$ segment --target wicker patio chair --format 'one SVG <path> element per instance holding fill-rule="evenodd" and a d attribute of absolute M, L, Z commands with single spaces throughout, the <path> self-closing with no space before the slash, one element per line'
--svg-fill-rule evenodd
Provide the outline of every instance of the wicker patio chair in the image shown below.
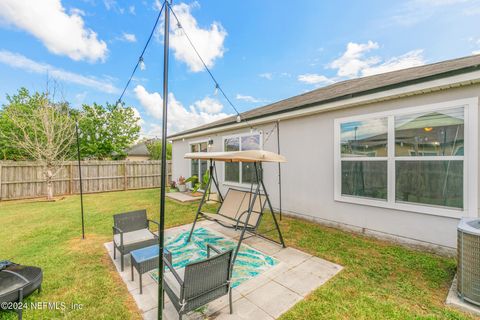
<path fill-rule="evenodd" d="M 229 250 L 223 253 L 207 243 L 207 259 L 189 264 L 185 268 L 175 269 L 173 267 L 166 257 L 163 258 L 165 265 L 170 269 L 165 272 L 163 290 L 166 292 L 177 311 L 181 320 L 183 314 L 196 309 L 228 293 L 229 299 L 230 315 L 233 311 L 232 304 L 232 295 L 230 283 L 231 275 L 231 265 L 233 250 Z M 210 250 L 218 254 L 210 258 Z"/>
<path fill-rule="evenodd" d="M 114 259 L 116 259 L 116 250 L 120 251 L 121 259 L 121 271 L 124 271 L 124 256 L 134 250 L 153 245 L 158 244 L 158 236 L 149 230 L 150 222 L 158 225 L 158 223 L 147 218 L 146 210 L 139 210 L 117 214 L 113 216 L 114 222 L 113 229 Z"/>

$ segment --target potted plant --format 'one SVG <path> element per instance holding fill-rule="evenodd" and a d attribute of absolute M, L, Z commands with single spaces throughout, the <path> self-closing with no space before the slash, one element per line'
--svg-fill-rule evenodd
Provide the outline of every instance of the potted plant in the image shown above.
<path fill-rule="evenodd" d="M 170 183 L 170 188 L 169 192 L 177 192 L 178 190 L 176 181 L 172 180 Z"/>
<path fill-rule="evenodd" d="M 210 178 L 210 174 L 208 169 L 202 177 L 202 181 L 199 181 L 198 177 L 194 175 L 186 180 L 186 182 L 191 182 L 192 184 L 192 195 L 195 195 L 200 189 L 207 193 L 206 197 L 211 200 L 214 201 L 218 201 L 218 195 L 219 194 L 210 192 L 210 190 L 206 190 L 207 185 Z"/>
<path fill-rule="evenodd" d="M 180 192 L 186 192 L 187 190 L 186 181 L 185 177 L 181 176 L 178 179 L 177 187 Z"/>

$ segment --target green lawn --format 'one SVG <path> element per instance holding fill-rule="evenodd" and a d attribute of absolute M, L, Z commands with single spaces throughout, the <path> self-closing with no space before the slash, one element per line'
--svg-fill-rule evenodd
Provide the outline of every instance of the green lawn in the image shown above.
<path fill-rule="evenodd" d="M 81 319 L 140 319 L 140 314 L 106 254 L 103 243 L 111 240 L 112 214 L 119 212 L 142 208 L 146 208 L 151 218 L 158 219 L 158 190 L 147 190 L 87 195 L 85 201 L 87 240 L 80 240 L 80 225 L 79 198 L 75 195 L 56 202 L 37 202 L 29 201 L 0 203 L 0 259 L 9 259 L 23 264 L 41 266 L 44 271 L 43 293 L 31 296 L 28 301 L 44 301 L 83 304 L 82 310 L 27 310 L 24 314 L 26 319 L 45 319 L 58 318 Z M 455 260 L 407 249 L 402 247 L 299 220 L 284 218 L 281 224 L 287 244 L 344 266 L 343 271 L 285 314 L 281 319 L 438 319 L 468 319 L 469 316 L 445 307 L 443 303 L 455 271 Z M 192 222 L 197 204 L 184 204 L 168 201 L 166 225 L 170 227 Z M 16 319 L 15 313 L 0 313 L 0 319 Z"/>

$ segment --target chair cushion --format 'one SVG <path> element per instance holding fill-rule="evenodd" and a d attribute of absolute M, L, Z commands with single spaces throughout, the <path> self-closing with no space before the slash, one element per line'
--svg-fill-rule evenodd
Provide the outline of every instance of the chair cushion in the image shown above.
<path fill-rule="evenodd" d="M 123 246 L 127 245 L 140 242 L 147 240 L 154 239 L 154 235 L 147 229 L 141 229 L 135 231 L 123 233 Z M 120 234 L 115 234 L 114 236 L 114 240 L 118 247 L 119 245 L 120 247 Z"/>
<path fill-rule="evenodd" d="M 175 277 L 172 273 L 171 271 L 166 271 L 164 274 L 164 280 L 166 284 L 174 293 L 179 299 L 180 297 L 180 285 Z M 175 270 L 182 280 L 184 280 L 185 270 L 185 268 L 181 268 L 179 269 L 175 269 Z"/>
<path fill-rule="evenodd" d="M 213 220 L 217 221 L 221 223 L 226 224 L 233 226 L 237 225 L 237 220 L 232 219 L 228 217 L 224 216 L 220 214 L 215 214 L 202 212 L 203 215 Z M 256 225 L 252 224 L 252 220 L 255 220 L 255 224 L 258 219 L 259 215 L 256 213 L 252 212 L 252 214 L 247 227 L 254 228 L 255 226 Z M 243 228 L 247 215 L 246 213 L 245 215 L 241 217 L 239 221 L 240 221 L 239 226 L 241 228 Z"/>

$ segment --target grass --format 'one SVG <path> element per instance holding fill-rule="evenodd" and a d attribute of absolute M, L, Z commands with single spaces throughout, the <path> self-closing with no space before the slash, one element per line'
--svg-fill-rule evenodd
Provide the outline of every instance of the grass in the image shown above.
<path fill-rule="evenodd" d="M 63 310 L 25 310 L 25 319 L 48 319 L 57 318 L 80 319 L 141 319 L 139 311 L 108 258 L 103 243 L 111 240 L 112 214 L 119 212 L 142 208 L 146 208 L 150 218 L 158 219 L 158 190 L 145 190 L 89 195 L 85 197 L 86 226 L 87 240 L 80 240 L 79 198 L 75 195 L 56 202 L 43 202 L 21 201 L 0 203 L 0 259 L 9 259 L 23 264 L 41 266 L 44 271 L 43 293 L 31 295 L 28 302 L 65 302 L 67 307 Z M 346 267 L 342 272 L 284 314 L 281 319 L 466 319 L 470 316 L 445 307 L 443 303 L 455 271 L 455 260 L 412 250 L 388 243 L 290 218 L 283 218 L 281 225 L 287 244 Z M 192 222 L 197 203 L 182 204 L 168 200 L 166 226 L 170 227 Z M 0 319 L 16 319 L 15 313 L 0 313 Z M 82 304 L 82 310 L 70 309 L 70 303 Z"/>

